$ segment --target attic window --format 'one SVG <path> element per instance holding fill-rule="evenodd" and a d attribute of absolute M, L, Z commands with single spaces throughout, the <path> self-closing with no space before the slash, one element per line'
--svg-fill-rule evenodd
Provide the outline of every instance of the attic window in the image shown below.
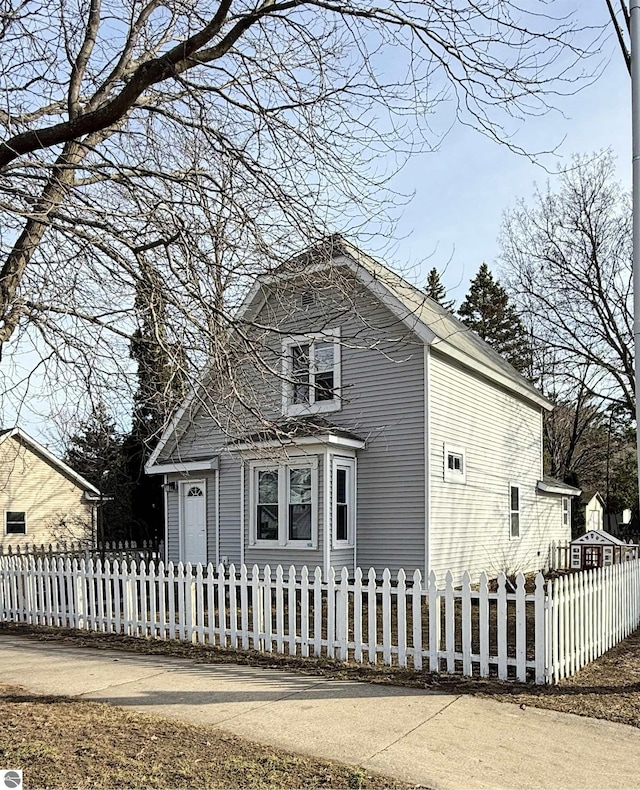
<path fill-rule="evenodd" d="M 302 293 L 300 300 L 302 308 L 313 306 L 316 300 L 314 291 L 306 291 Z"/>
<path fill-rule="evenodd" d="M 293 415 L 336 410 L 340 408 L 340 349 L 338 329 L 330 332 L 326 332 L 292 338 L 283 342 L 283 414 Z"/>

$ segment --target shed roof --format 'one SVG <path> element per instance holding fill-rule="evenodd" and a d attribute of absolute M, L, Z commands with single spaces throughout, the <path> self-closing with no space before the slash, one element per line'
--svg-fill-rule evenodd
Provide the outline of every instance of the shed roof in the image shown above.
<path fill-rule="evenodd" d="M 572 541 L 571 545 L 597 544 L 596 545 L 608 544 L 616 546 L 622 546 L 631 545 L 603 530 L 589 530 L 588 532 Z"/>

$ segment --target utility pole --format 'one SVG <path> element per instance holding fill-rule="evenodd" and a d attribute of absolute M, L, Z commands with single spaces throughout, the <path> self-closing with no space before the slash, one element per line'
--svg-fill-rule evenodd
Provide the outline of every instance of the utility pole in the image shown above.
<path fill-rule="evenodd" d="M 633 243 L 632 263 L 633 305 L 634 373 L 634 385 L 636 428 L 636 449 L 637 471 L 640 491 L 640 0 L 621 0 L 622 23 L 613 8 L 612 0 L 605 0 L 624 60 L 631 77 L 632 153 L 632 191 Z M 630 39 L 627 47 L 625 28 Z"/>
<path fill-rule="evenodd" d="M 633 323 L 634 349 L 634 368 L 636 419 L 636 444 L 639 482 L 640 480 L 640 312 L 640 0 L 629 0 L 629 26 L 630 37 L 632 112 L 632 188 L 633 222 L 633 254 L 632 261 L 634 318 Z"/>

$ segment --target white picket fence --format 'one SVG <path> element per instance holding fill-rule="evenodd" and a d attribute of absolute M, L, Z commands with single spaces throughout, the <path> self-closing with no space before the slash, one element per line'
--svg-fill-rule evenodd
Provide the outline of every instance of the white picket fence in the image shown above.
<path fill-rule="evenodd" d="M 512 592 L 503 574 L 491 590 L 485 573 L 475 587 L 465 572 L 461 587 L 456 588 L 449 572 L 441 586 L 434 573 L 425 581 L 418 570 L 408 580 L 403 570 L 393 580 L 388 570 L 379 578 L 372 569 L 365 578 L 359 569 L 350 581 L 346 568 L 338 579 L 332 571 L 325 582 L 320 569 L 263 569 L 198 567 L 156 564 L 46 557 L 0 556 L 0 617 L 6 621 L 81 629 L 156 639 L 177 639 L 229 648 L 391 665 L 429 671 L 549 683 L 568 676 L 621 640 L 638 625 L 640 614 L 640 560 L 545 582 L 541 573 L 535 579 L 535 592 L 527 592 L 524 575 L 519 574 Z"/>

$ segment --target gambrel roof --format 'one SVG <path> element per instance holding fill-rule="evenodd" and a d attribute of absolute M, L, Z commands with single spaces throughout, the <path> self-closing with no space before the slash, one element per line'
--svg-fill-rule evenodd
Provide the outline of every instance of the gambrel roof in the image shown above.
<path fill-rule="evenodd" d="M 320 245 L 312 248 L 267 274 L 258 277 L 247 295 L 236 316 L 237 320 L 251 322 L 264 303 L 265 287 L 277 282 L 295 278 L 308 272 L 321 271 L 329 266 L 344 266 L 406 326 L 421 340 L 435 350 L 512 393 L 541 408 L 551 411 L 553 404 L 486 342 L 448 311 L 397 273 L 360 250 L 337 234 Z M 208 377 L 205 371 L 199 389 L 195 388 L 178 411 L 160 439 L 146 466 L 153 467 L 170 438 L 179 439 L 188 421 L 190 408 Z"/>

